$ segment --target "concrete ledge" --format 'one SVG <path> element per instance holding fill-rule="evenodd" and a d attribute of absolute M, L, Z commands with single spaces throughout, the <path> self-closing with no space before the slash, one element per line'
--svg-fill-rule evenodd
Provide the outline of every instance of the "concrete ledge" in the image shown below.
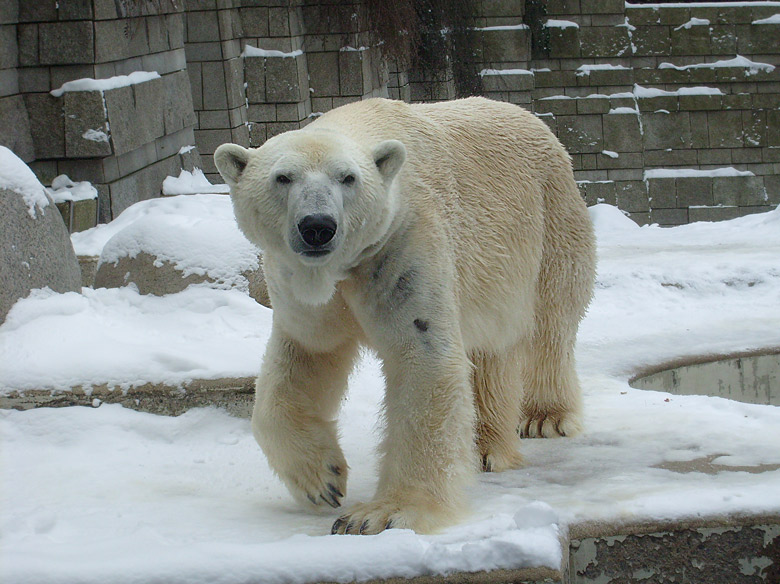
<path fill-rule="evenodd" d="M 216 406 L 223 408 L 233 415 L 240 417 L 250 417 L 254 398 L 254 376 L 241 378 L 221 378 L 209 380 L 196 380 L 176 386 L 162 383 L 149 383 L 129 388 L 123 388 L 117 385 L 102 384 L 90 387 L 77 386 L 66 391 L 38 390 L 14 391 L 6 395 L 0 396 L 0 408 L 7 409 L 25 410 L 40 407 L 98 406 L 102 403 L 118 403 L 126 407 L 139 411 L 162 415 L 177 416 L 194 407 Z"/>

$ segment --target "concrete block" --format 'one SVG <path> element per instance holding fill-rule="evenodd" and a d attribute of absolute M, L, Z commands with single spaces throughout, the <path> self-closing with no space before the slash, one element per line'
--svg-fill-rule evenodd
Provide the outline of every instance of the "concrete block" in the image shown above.
<path fill-rule="evenodd" d="M 623 27 L 588 27 L 580 29 L 579 35 L 581 48 L 580 51 L 582 57 L 586 58 L 631 56 L 631 51 L 627 28 Z"/>
<path fill-rule="evenodd" d="M 43 93 L 47 92 L 51 89 L 49 73 L 49 69 L 45 67 L 35 68 L 25 68 L 18 69 L 18 90 L 22 93 Z"/>
<path fill-rule="evenodd" d="M 232 142 L 232 137 L 230 129 L 218 129 L 216 130 L 195 130 L 195 136 L 198 147 L 201 154 L 213 154 L 218 147 L 222 144 Z"/>
<path fill-rule="evenodd" d="M 337 74 L 339 65 L 339 52 L 319 52 L 317 53 L 307 53 L 307 60 L 310 79 L 309 83 L 313 91 L 312 96 L 322 97 L 323 96 L 339 96 L 339 75 Z"/>
<path fill-rule="evenodd" d="M 533 88 L 552 87 L 558 88 L 563 87 L 569 89 L 577 85 L 579 78 L 573 70 L 554 70 L 552 71 L 535 71 L 533 76 L 534 82 Z"/>
<path fill-rule="evenodd" d="M 148 143 L 165 134 L 165 114 L 170 111 L 167 106 L 172 89 L 181 89 L 184 85 L 168 78 L 172 76 L 166 76 L 133 85 L 135 118 L 134 132 L 138 135 L 141 143 Z M 181 81 L 185 80 L 182 75 Z M 173 129 L 178 130 L 178 126 Z"/>
<path fill-rule="evenodd" d="M 747 148 L 761 147 L 766 145 L 767 121 L 767 112 L 758 110 L 741 111 L 743 132 L 744 146 Z"/>
<path fill-rule="evenodd" d="M 227 94 L 227 88 L 224 73 L 224 68 L 222 62 L 219 62 L 203 62 L 201 66 L 203 81 L 202 97 L 203 101 L 203 108 L 209 110 L 228 109 Z"/>
<path fill-rule="evenodd" d="M 487 63 L 520 62 L 527 61 L 530 57 L 530 31 L 526 29 L 503 29 L 482 31 L 482 41 L 483 61 Z"/>
<path fill-rule="evenodd" d="M 644 148 L 648 150 L 663 149 L 669 148 L 673 149 L 690 148 L 691 144 L 691 133 L 689 115 L 687 111 L 667 114 L 655 113 L 647 113 L 642 116 L 644 135 Z"/>
<path fill-rule="evenodd" d="M 24 1 L 18 2 L 18 18 L 20 23 L 33 22 L 57 21 L 57 0 L 41 0 L 39 1 Z"/>
<path fill-rule="evenodd" d="M 712 148 L 724 148 L 739 147 L 743 146 L 743 135 L 742 114 L 738 111 L 710 111 L 707 115 L 709 134 L 709 143 Z"/>
<path fill-rule="evenodd" d="M 746 109 L 748 110 L 754 107 L 753 102 L 749 93 L 740 93 L 736 94 L 729 94 L 721 96 L 721 102 L 723 109 L 737 109 L 742 110 Z M 763 108 L 760 104 L 755 104 L 756 109 L 773 109 L 771 108 Z"/>
<path fill-rule="evenodd" d="M 289 17 L 289 8 L 285 7 L 272 7 L 268 9 L 269 25 L 269 36 L 274 37 L 287 37 L 291 36 L 291 33 Z"/>
<path fill-rule="evenodd" d="M 65 123 L 65 155 L 71 158 L 84 158 L 108 156 L 112 153 L 106 114 L 104 107 L 102 93 L 98 91 L 81 91 L 77 92 L 66 92 L 63 97 L 63 111 Z"/>
<path fill-rule="evenodd" d="M 615 185 L 617 201 L 617 206 L 622 210 L 631 213 L 644 213 L 650 210 L 646 185 L 642 180 L 628 180 L 626 181 L 616 181 Z"/>
<path fill-rule="evenodd" d="M 582 98 L 576 100 L 576 112 L 579 114 L 605 114 L 609 112 L 610 108 L 610 100 L 602 98 Z"/>
<path fill-rule="evenodd" d="M 186 18 L 186 28 L 187 42 L 204 42 L 219 41 L 220 39 L 218 16 L 216 11 L 188 11 Z"/>
<path fill-rule="evenodd" d="M 266 7 L 244 7 L 239 9 L 239 14 L 243 31 L 247 37 L 266 37 L 270 36 L 269 29 L 269 9 Z M 313 8 L 320 8 L 318 7 L 310 7 Z"/>
<path fill-rule="evenodd" d="M 600 86 L 624 86 L 631 87 L 634 83 L 633 69 L 622 70 L 614 69 L 612 70 L 592 70 L 588 76 L 591 85 Z"/>
<path fill-rule="evenodd" d="M 299 76 L 298 61 L 304 59 L 303 55 L 295 57 L 271 57 L 266 59 L 266 75 L 265 79 L 266 87 L 266 98 L 267 102 L 288 103 L 302 101 L 307 97 L 308 86 L 304 87 Z M 340 76 L 344 75 L 340 69 Z"/>
<path fill-rule="evenodd" d="M 584 115 L 582 116 L 558 116 L 558 138 L 571 153 L 595 153 L 604 151 L 602 129 L 602 115 Z"/>
<path fill-rule="evenodd" d="M 247 57 L 243 59 L 244 65 L 244 75 L 246 86 L 246 97 L 250 104 L 266 103 L 266 87 L 265 83 L 266 69 L 266 59 L 259 57 Z"/>
<path fill-rule="evenodd" d="M 709 136 L 709 131 L 707 125 L 707 111 L 689 111 L 689 117 L 691 129 L 691 147 L 695 149 L 706 149 L 710 147 Z"/>
<path fill-rule="evenodd" d="M 191 87 L 188 76 L 183 70 L 163 77 L 164 86 L 164 110 L 163 115 L 164 133 L 168 134 L 176 132 L 184 128 L 194 126 L 196 122 L 194 108 L 191 96 Z"/>
<path fill-rule="evenodd" d="M 164 15 L 150 17 L 146 19 L 147 35 L 149 42 L 149 51 L 153 53 L 167 51 L 171 48 L 169 44 L 168 34 L 166 28 L 167 20 Z"/>
<path fill-rule="evenodd" d="M 41 65 L 84 64 L 94 62 L 95 55 L 94 48 L 94 38 L 92 22 L 88 21 L 71 21 L 73 22 L 43 23 L 38 25 L 39 47 L 39 59 Z"/>
<path fill-rule="evenodd" d="M 637 101 L 640 112 L 657 112 L 660 110 L 671 113 L 678 111 L 679 105 L 679 98 L 676 96 L 658 96 L 654 97 L 640 97 Z"/>
<path fill-rule="evenodd" d="M 641 26 L 656 25 L 660 23 L 660 12 L 658 6 L 652 6 L 632 5 L 626 7 L 626 16 L 631 24 L 637 28 Z"/>
<path fill-rule="evenodd" d="M 614 151 L 619 153 L 628 152 L 640 152 L 642 149 L 642 134 L 639 116 L 632 114 L 610 114 L 603 116 L 603 144 L 605 150 Z"/>
<path fill-rule="evenodd" d="M 577 27 L 552 27 L 554 28 L 545 27 L 543 30 L 548 41 L 549 53 L 549 57 L 554 58 L 576 58 L 580 57 L 580 29 Z"/>
<path fill-rule="evenodd" d="M 700 165 L 706 165 L 729 166 L 732 164 L 732 149 L 701 149 L 697 151 L 697 163 Z"/>
<path fill-rule="evenodd" d="M 712 177 L 682 177 L 675 179 L 678 204 L 682 207 L 697 206 L 709 206 L 713 205 Z"/>
<path fill-rule="evenodd" d="M 31 93 L 24 96 L 25 105 L 29 119 L 29 127 L 34 147 L 36 159 L 60 158 L 65 156 L 65 128 L 62 107 L 62 100 L 54 97 L 47 93 Z"/>
<path fill-rule="evenodd" d="M 229 112 L 225 110 L 206 111 L 208 110 L 198 112 L 198 129 L 222 129 L 231 127 L 230 125 Z"/>
<path fill-rule="evenodd" d="M 672 209 L 678 207 L 676 193 L 675 178 L 659 178 L 647 180 L 647 186 L 649 202 L 651 209 Z"/>
<path fill-rule="evenodd" d="M 588 182 L 579 182 L 580 190 L 584 191 L 586 204 L 590 206 L 601 203 L 613 205 L 617 205 L 617 199 L 615 187 L 615 183 L 611 181 Z"/>
<path fill-rule="evenodd" d="M 692 149 L 675 149 L 670 148 L 661 150 L 644 150 L 644 159 L 645 163 L 648 168 L 659 167 L 689 167 L 698 165 L 697 156 L 697 151 Z"/>
<path fill-rule="evenodd" d="M 766 112 L 767 118 L 767 147 L 780 147 L 780 110 L 771 110 Z"/>
<path fill-rule="evenodd" d="M 745 214 L 739 207 L 717 206 L 718 207 L 697 207 L 689 208 L 689 222 L 707 221 L 708 222 L 728 220 L 736 218 Z"/>
<path fill-rule="evenodd" d="M 650 213 L 650 222 L 662 226 L 675 226 L 687 224 L 689 220 L 688 213 L 688 209 L 674 208 L 651 208 Z"/>
<path fill-rule="evenodd" d="M 737 50 L 737 39 L 735 26 L 731 25 L 714 25 L 710 27 L 710 43 L 712 54 L 719 55 L 728 55 L 735 54 Z"/>
<path fill-rule="evenodd" d="M 245 107 L 246 103 L 246 94 L 244 88 L 244 65 L 241 58 L 234 58 L 223 61 L 224 76 L 227 92 L 227 105 L 228 109 L 233 109 L 239 107 Z"/>
<path fill-rule="evenodd" d="M 711 54 L 710 36 L 709 26 L 703 25 L 698 25 L 687 28 L 672 28 L 671 35 L 672 55 L 707 55 Z"/>
<path fill-rule="evenodd" d="M 181 49 L 185 47 L 184 33 L 185 29 L 185 14 L 167 14 L 165 17 L 165 25 L 168 37 L 168 45 L 170 49 Z"/>
<path fill-rule="evenodd" d="M 580 0 L 581 13 L 586 14 L 605 14 L 609 13 L 618 14 L 622 14 L 625 9 L 625 3 L 620 0 Z"/>
<path fill-rule="evenodd" d="M 39 39 L 38 24 L 33 24 L 27 25 L 19 24 L 17 27 L 17 45 L 19 65 L 23 67 L 28 66 L 40 66 L 39 55 Z"/>
<path fill-rule="evenodd" d="M 57 2 L 56 6 L 59 20 L 61 21 L 82 20 L 91 20 L 93 17 L 92 0 L 69 0 L 66 2 Z"/>
<path fill-rule="evenodd" d="M 660 12 L 659 23 L 663 25 L 669 25 L 673 27 L 677 27 L 684 24 L 690 20 L 690 8 L 679 5 L 673 6 L 664 6 L 660 7 Z"/>
<path fill-rule="evenodd" d="M 13 151 L 18 157 L 27 162 L 34 160 L 35 154 L 30 124 L 24 98 L 19 94 L 7 97 L 0 98 L 0 136 L 0 143 Z"/>
<path fill-rule="evenodd" d="M 35 217 L 31 216 L 24 198 L 16 192 L 0 188 L 0 206 L 4 210 L 0 215 L 0 264 L 3 268 L 3 284 L 0 288 L 0 323 L 4 322 L 8 312 L 16 301 L 29 295 L 30 291 L 37 288 L 48 287 L 57 292 L 81 291 L 80 269 L 65 225 L 55 205 L 51 202 L 43 208 L 35 207 Z"/>
<path fill-rule="evenodd" d="M 680 110 L 720 110 L 722 107 L 721 95 L 681 95 L 679 98 L 679 106 Z"/>
<path fill-rule="evenodd" d="M 364 92 L 363 67 L 363 56 L 362 51 L 342 51 L 338 53 L 339 71 L 339 96 L 362 96 Z"/>
<path fill-rule="evenodd" d="M 561 115 L 575 115 L 577 112 L 577 100 L 569 98 L 550 98 L 535 100 L 534 103 L 534 112 L 538 114 L 551 113 L 556 116 Z"/>
<path fill-rule="evenodd" d="M 120 20 L 94 21 L 94 26 L 95 62 L 102 63 L 137 57 L 149 53 L 149 43 L 147 30 L 144 18 L 129 18 Z"/>
<path fill-rule="evenodd" d="M 131 151 L 122 154 L 117 156 L 117 160 L 120 176 L 125 177 L 154 164 L 157 160 L 157 151 L 154 142 L 148 142 Z"/>
<path fill-rule="evenodd" d="M 16 25 L 0 25 L 0 46 L 4 48 L 0 53 L 0 69 L 7 69 L 16 68 L 19 61 Z"/>

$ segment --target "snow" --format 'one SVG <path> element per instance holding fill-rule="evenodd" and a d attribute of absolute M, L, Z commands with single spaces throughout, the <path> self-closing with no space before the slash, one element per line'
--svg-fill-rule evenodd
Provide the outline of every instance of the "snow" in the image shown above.
<path fill-rule="evenodd" d="M 74 202 L 78 201 L 94 199 L 98 198 L 98 193 L 91 183 L 87 181 L 74 182 L 68 176 L 63 174 L 54 179 L 50 188 L 46 188 L 46 191 L 55 203 L 60 203 L 70 201 Z"/>
<path fill-rule="evenodd" d="M 619 155 L 616 151 L 603 150 L 601 153 L 604 155 L 609 157 L 615 159 L 619 157 Z"/>
<path fill-rule="evenodd" d="M 473 30 L 482 31 L 492 31 L 515 30 L 528 30 L 530 27 L 526 24 L 517 24 L 513 25 L 501 25 L 482 27 L 477 27 Z"/>
<path fill-rule="evenodd" d="M 768 73 L 774 70 L 775 66 L 767 63 L 755 62 L 742 56 L 738 55 L 734 59 L 721 60 L 711 63 L 699 63 L 690 65 L 680 66 L 665 62 L 661 63 L 658 67 L 660 69 L 670 69 L 683 70 L 707 68 L 738 67 L 742 67 L 748 70 L 749 74 L 755 74 L 760 71 L 764 71 Z"/>
<path fill-rule="evenodd" d="M 710 25 L 710 21 L 706 19 L 696 18 L 694 17 L 685 23 L 679 26 L 674 29 L 676 31 L 683 29 L 688 30 L 694 26 L 705 26 Z"/>
<path fill-rule="evenodd" d="M 741 171 L 732 167 L 723 167 L 719 168 L 706 170 L 692 169 L 680 169 L 676 168 L 670 169 L 650 169 L 644 171 L 644 180 L 662 178 L 706 177 L 726 177 L 755 176 L 751 171 Z"/>
<path fill-rule="evenodd" d="M 14 192 L 22 196 L 28 208 L 28 212 L 32 218 L 36 218 L 38 209 L 43 209 L 48 206 L 49 202 L 44 188 L 30 168 L 7 147 L 0 145 L 0 187 Z"/>
<path fill-rule="evenodd" d="M 263 57 L 267 58 L 269 57 L 292 58 L 303 55 L 303 50 L 297 50 L 290 52 L 284 52 L 277 50 L 268 50 L 254 47 L 247 44 L 241 54 L 242 57 Z"/>
<path fill-rule="evenodd" d="M 97 142 L 109 142 L 109 137 L 104 131 L 95 129 L 87 129 L 82 136 L 84 139 Z"/>
<path fill-rule="evenodd" d="M 578 67 L 576 75 L 579 76 L 589 76 L 592 71 L 619 70 L 630 70 L 630 68 L 623 66 L 619 65 L 605 64 L 585 64 Z"/>
<path fill-rule="evenodd" d="M 149 81 L 160 77 L 158 72 L 137 71 L 126 75 L 120 75 L 105 79 L 82 78 L 66 82 L 60 87 L 50 92 L 54 97 L 61 97 L 65 92 L 78 91 L 104 91 L 124 87 Z"/>
<path fill-rule="evenodd" d="M 613 108 L 609 110 L 608 115 L 628 115 L 626 114 L 640 115 L 639 109 L 628 107 L 619 107 L 617 108 Z"/>
<path fill-rule="evenodd" d="M 780 463 L 780 409 L 702 396 L 678 396 L 630 388 L 626 380 L 637 370 L 679 357 L 780 346 L 780 210 L 719 223 L 699 223 L 673 228 L 639 227 L 613 206 L 598 205 L 590 209 L 598 239 L 599 268 L 595 296 L 578 336 L 578 367 L 585 396 L 585 432 L 577 438 L 522 441 L 526 467 L 502 474 L 482 474 L 470 490 L 471 508 L 465 522 L 428 537 L 405 530 L 390 530 L 377 536 L 325 536 L 338 511 L 328 509 L 318 514 L 299 508 L 266 465 L 247 422 L 215 408 L 194 409 L 178 417 L 153 416 L 95 400 L 95 407 L 0 412 L 0 444 L 3 468 L 0 487 L 0 580 L 17 583 L 102 582 L 238 583 L 257 580 L 284 583 L 402 577 L 528 566 L 561 567 L 560 538 L 573 523 L 593 520 L 624 521 L 780 511 L 780 469 L 756 474 L 723 471 L 712 475 L 673 472 L 658 465 L 710 457 L 725 467 Z M 126 387 L 151 381 L 177 385 L 196 378 L 241 377 L 255 374 L 271 329 L 271 312 L 240 291 L 195 286 L 165 297 L 141 296 L 131 287 L 60 294 L 42 289 L 15 304 L 0 329 L 0 391 L 108 383 Z M 383 385 L 380 363 L 366 352 L 353 373 L 340 416 L 342 442 L 351 470 L 346 506 L 371 497 L 376 484 L 375 463 Z M 146 201 L 129 208 L 113 224 L 73 237 L 80 247 L 107 254 L 110 238 L 146 219 L 173 226 L 178 215 L 183 225 L 210 244 L 230 231 L 205 219 L 228 219 L 230 199 L 220 195 L 193 195 Z M 152 228 L 144 237 L 159 238 Z"/>
<path fill-rule="evenodd" d="M 550 19 L 545 22 L 544 26 L 548 28 L 579 28 L 579 25 L 575 22 L 566 20 L 562 20 Z"/>
<path fill-rule="evenodd" d="M 484 69 L 480 71 L 480 77 L 495 75 L 533 75 L 535 72 L 525 69 Z"/>
<path fill-rule="evenodd" d="M 780 13 L 778 13 L 766 18 L 753 21 L 752 24 L 756 25 L 767 24 L 780 24 Z"/>
<path fill-rule="evenodd" d="M 633 95 L 639 98 L 647 98 L 663 96 L 703 95 L 723 95 L 721 89 L 703 86 L 689 87 L 684 87 L 674 91 L 668 91 L 655 88 L 648 88 L 635 84 L 633 90 Z"/>
<path fill-rule="evenodd" d="M 213 185 L 206 177 L 201 169 L 195 168 L 192 172 L 182 169 L 178 177 L 169 176 L 164 179 L 162 191 L 164 195 L 184 195 L 206 193 L 229 193 L 229 186 L 225 184 Z"/>

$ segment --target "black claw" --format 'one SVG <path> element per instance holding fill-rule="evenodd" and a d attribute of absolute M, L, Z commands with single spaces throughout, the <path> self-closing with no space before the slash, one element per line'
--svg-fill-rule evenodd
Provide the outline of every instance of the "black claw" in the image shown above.
<path fill-rule="evenodd" d="M 341 476 L 341 468 L 335 465 L 328 465 L 328 470 L 332 473 L 337 476 Z"/>
<path fill-rule="evenodd" d="M 316 499 L 312 494 L 308 493 L 307 492 L 307 497 L 313 505 L 318 505 L 318 503 Z"/>
<path fill-rule="evenodd" d="M 489 460 L 487 456 L 483 456 L 482 461 L 482 465 L 483 471 L 488 472 L 492 472 L 492 464 L 490 460 Z"/>
<path fill-rule="evenodd" d="M 327 486 L 328 489 L 331 494 L 336 497 L 342 498 L 345 496 L 344 495 L 337 487 L 330 483 L 328 483 Z"/>
<path fill-rule="evenodd" d="M 349 521 L 345 529 L 345 533 L 351 533 L 354 527 L 354 523 L 353 521 Z"/>
<path fill-rule="evenodd" d="M 334 523 L 331 530 L 331 534 L 337 534 L 342 526 L 345 522 L 345 518 L 338 518 Z"/>
<path fill-rule="evenodd" d="M 341 505 L 339 501 L 330 493 L 320 494 L 320 498 L 326 503 L 333 508 L 339 508 Z"/>
<path fill-rule="evenodd" d="M 390 520 L 388 520 L 385 526 L 385 530 L 392 529 L 393 527 L 393 522 L 391 518 Z"/>
<path fill-rule="evenodd" d="M 361 525 L 359 530 L 359 534 L 364 534 L 366 530 L 367 530 L 369 526 L 369 522 L 368 520 L 364 520 L 364 521 Z"/>

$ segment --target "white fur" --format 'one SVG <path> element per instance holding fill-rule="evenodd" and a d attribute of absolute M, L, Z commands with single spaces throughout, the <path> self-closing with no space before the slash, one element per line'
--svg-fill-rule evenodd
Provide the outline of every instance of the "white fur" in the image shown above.
<path fill-rule="evenodd" d="M 272 467 L 299 501 L 337 506 L 346 493 L 347 465 L 337 439 L 335 420 L 359 343 L 372 346 L 383 360 L 387 384 L 384 408 L 385 430 L 378 487 L 374 500 L 354 508 L 335 523 L 334 532 L 376 533 L 391 525 L 429 533 L 455 520 L 464 509 L 463 488 L 478 469 L 499 471 L 519 466 L 517 430 L 528 436 L 572 435 L 580 429 L 580 390 L 574 368 L 573 350 L 576 332 L 592 292 L 595 258 L 592 226 L 574 180 L 568 155 L 543 123 L 518 106 L 475 98 L 438 104 L 414 105 L 371 99 L 333 110 L 303 129 L 276 136 L 254 151 L 223 144 L 214 159 L 231 190 L 237 221 L 244 233 L 264 250 L 264 267 L 274 314 L 274 327 L 258 382 L 252 428 Z M 295 226 L 302 215 L 319 211 L 338 218 L 330 254 L 314 258 L 301 256 Z"/>

